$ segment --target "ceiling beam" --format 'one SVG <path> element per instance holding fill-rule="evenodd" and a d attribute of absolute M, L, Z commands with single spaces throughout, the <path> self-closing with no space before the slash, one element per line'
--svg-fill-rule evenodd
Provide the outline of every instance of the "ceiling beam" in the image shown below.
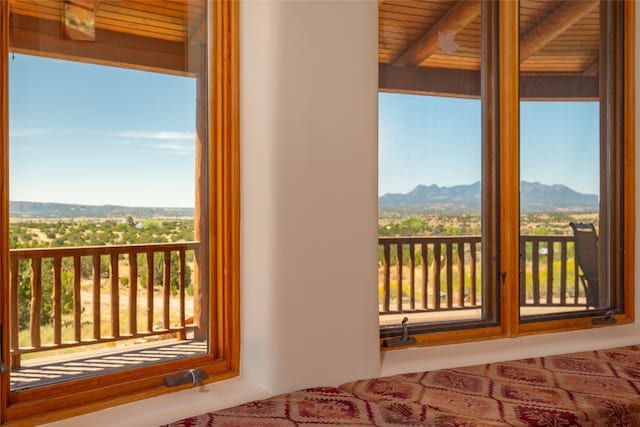
<path fill-rule="evenodd" d="M 480 98 L 480 75 L 479 71 L 422 67 L 398 67 L 388 64 L 379 64 L 379 87 L 381 91 L 409 93 L 466 98 Z"/>
<path fill-rule="evenodd" d="M 481 89 L 480 71 L 425 67 L 398 67 L 388 64 L 379 64 L 379 89 L 384 92 L 405 93 L 475 99 L 480 99 Z M 524 101 L 595 101 L 599 97 L 597 76 L 575 76 L 523 75 L 520 78 L 520 99 Z"/>
<path fill-rule="evenodd" d="M 532 28 L 521 38 L 520 47 L 520 62 L 523 62 L 541 49 L 561 34 L 595 8 L 601 2 L 598 0 L 572 0 L 570 1 L 558 2 L 559 6 L 550 13 L 536 25 Z"/>
<path fill-rule="evenodd" d="M 186 59 L 186 43 L 175 42 L 116 32 L 99 28 L 96 29 L 96 40 L 91 43 L 63 38 L 60 22 L 36 18 L 23 15 L 13 14 L 9 17 L 11 21 L 10 32 L 10 51 L 12 52 L 112 66 L 187 76 L 194 76 L 197 71 L 190 69 Z"/>
<path fill-rule="evenodd" d="M 452 7 L 410 47 L 394 61 L 394 65 L 412 65 L 417 66 L 438 50 L 440 34 L 449 34 L 454 36 L 480 15 L 481 11 L 481 4 L 479 0 L 470 0 L 466 1 L 459 1 Z"/>

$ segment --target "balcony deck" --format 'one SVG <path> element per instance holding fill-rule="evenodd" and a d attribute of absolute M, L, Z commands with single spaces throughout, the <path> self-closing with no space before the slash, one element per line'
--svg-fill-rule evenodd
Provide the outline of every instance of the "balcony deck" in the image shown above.
<path fill-rule="evenodd" d="M 20 368 L 11 372 L 10 379 L 10 386 L 12 391 L 22 390 L 119 371 L 132 367 L 153 364 L 207 353 L 207 341 L 185 340 L 179 341 L 174 339 L 154 343 L 138 344 L 125 350 L 94 351 L 87 353 L 24 360 Z"/>

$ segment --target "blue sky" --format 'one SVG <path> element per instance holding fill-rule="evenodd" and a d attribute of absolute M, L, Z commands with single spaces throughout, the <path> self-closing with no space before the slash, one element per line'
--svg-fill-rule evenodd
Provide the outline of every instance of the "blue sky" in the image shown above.
<path fill-rule="evenodd" d="M 384 93 L 379 93 L 379 194 L 409 192 L 418 184 L 448 186 L 472 183 L 481 180 L 481 105 L 479 100 Z M 521 107 L 521 165 L 521 179 L 549 184 L 564 184 L 579 192 L 597 194 L 599 185 L 598 123 L 599 117 L 598 102 L 522 102 Z"/>
<path fill-rule="evenodd" d="M 9 61 L 10 85 L 10 200 L 93 204 L 112 204 L 137 206 L 192 207 L 194 202 L 195 79 L 161 74 L 15 54 Z M 472 183 L 481 179 L 480 148 L 481 121 L 479 100 L 381 93 L 379 99 L 379 195 L 394 192 L 406 193 L 419 184 L 447 186 Z M 521 104 L 521 179 L 549 184 L 564 184 L 580 192 L 598 194 L 598 104 L 594 102 L 528 102 Z"/>
<path fill-rule="evenodd" d="M 10 87 L 10 200 L 74 203 L 97 205 L 112 204 L 136 206 L 192 207 L 194 203 L 195 129 L 195 79 L 168 75 L 21 55 L 16 54 L 9 59 Z"/>

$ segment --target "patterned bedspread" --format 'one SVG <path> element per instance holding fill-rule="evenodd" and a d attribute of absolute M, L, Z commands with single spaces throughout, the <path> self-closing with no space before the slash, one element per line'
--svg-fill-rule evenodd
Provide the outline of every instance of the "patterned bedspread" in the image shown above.
<path fill-rule="evenodd" d="M 619 348 L 519 360 L 361 380 L 344 384 L 338 388 L 322 387 L 298 391 L 182 420 L 167 426 L 325 426 L 329 425 L 374 426 L 414 425 L 423 426 L 604 426 L 640 426 L 640 345 Z"/>

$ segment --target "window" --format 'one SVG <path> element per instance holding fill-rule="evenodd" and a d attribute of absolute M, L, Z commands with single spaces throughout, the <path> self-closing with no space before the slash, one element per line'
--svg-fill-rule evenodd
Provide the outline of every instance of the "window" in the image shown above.
<path fill-rule="evenodd" d="M 9 370 L 2 375 L 2 421 L 52 419 L 179 389 L 170 386 L 192 369 L 206 382 L 237 375 L 239 359 L 238 251 L 239 231 L 237 84 L 237 4 L 199 0 L 159 2 L 16 1 L 2 2 L 2 124 L 2 178 L 1 239 L 2 303 L 2 360 Z"/>
<path fill-rule="evenodd" d="M 402 320 L 419 345 L 573 329 L 632 321 L 633 173 L 633 132 L 629 125 L 633 118 L 633 5 L 627 2 L 571 2 L 522 0 L 518 2 L 432 1 L 383 2 L 379 7 L 379 302 L 381 338 L 398 337 L 403 333 Z M 395 338 L 394 345 L 411 345 Z"/>

